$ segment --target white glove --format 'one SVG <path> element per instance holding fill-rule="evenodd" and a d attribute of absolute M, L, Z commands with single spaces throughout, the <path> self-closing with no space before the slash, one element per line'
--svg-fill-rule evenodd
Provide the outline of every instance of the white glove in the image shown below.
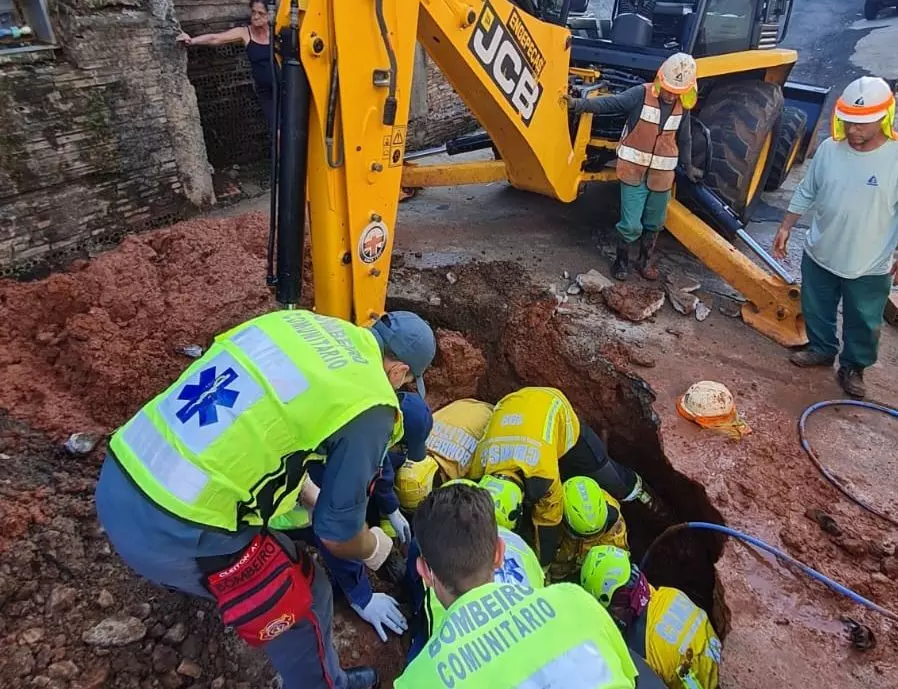
<path fill-rule="evenodd" d="M 350 604 L 360 617 L 373 626 L 378 635 L 383 642 L 387 642 L 387 635 L 384 629 L 384 625 L 399 636 L 408 629 L 408 624 L 395 599 L 384 593 L 375 592 L 367 605 L 363 608 L 355 604 Z"/>
<path fill-rule="evenodd" d="M 370 532 L 375 536 L 376 542 L 374 551 L 367 557 L 362 560 L 366 566 L 375 571 L 381 567 L 388 557 L 393 545 L 392 539 L 379 527 L 371 527 Z"/>
<path fill-rule="evenodd" d="M 386 516 L 396 534 L 400 544 L 405 545 L 411 542 L 411 528 L 407 519 L 399 509 L 398 509 Z"/>

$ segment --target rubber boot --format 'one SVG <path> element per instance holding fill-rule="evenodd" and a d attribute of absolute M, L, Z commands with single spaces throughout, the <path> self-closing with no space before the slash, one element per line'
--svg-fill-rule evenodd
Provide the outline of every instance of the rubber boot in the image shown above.
<path fill-rule="evenodd" d="M 640 273 L 646 280 L 657 281 L 660 277 L 659 271 L 654 266 L 654 253 L 658 232 L 650 231 L 644 231 L 639 240 L 639 252 L 638 269 Z"/>
<path fill-rule="evenodd" d="M 641 477 L 637 475 L 638 482 L 628 497 L 623 500 L 623 502 L 637 502 L 641 504 L 650 512 L 652 516 L 662 522 L 673 522 L 673 516 L 666 504 L 645 484 Z"/>
<path fill-rule="evenodd" d="M 629 262 L 630 244 L 621 238 L 618 238 L 616 248 L 616 257 L 612 267 L 612 274 L 613 278 L 620 281 L 625 281 L 630 277 Z"/>

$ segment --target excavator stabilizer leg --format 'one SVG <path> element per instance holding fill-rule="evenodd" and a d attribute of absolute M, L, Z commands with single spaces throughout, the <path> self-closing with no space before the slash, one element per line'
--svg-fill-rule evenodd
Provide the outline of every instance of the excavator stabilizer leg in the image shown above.
<path fill-rule="evenodd" d="M 789 347 L 799 346 L 807 343 L 804 320 L 801 314 L 800 289 L 797 285 L 789 285 L 779 278 L 768 274 L 753 262 L 678 201 L 672 200 L 669 205 L 666 226 L 681 243 L 707 266 L 746 297 L 747 302 L 742 309 L 743 320 L 752 327 L 782 345 Z"/>

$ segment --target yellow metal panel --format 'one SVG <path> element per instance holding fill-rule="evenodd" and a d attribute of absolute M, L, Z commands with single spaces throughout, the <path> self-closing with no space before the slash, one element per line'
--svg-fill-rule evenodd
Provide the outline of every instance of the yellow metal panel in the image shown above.
<path fill-rule="evenodd" d="M 807 343 L 803 316 L 801 312 L 799 286 L 787 284 L 778 278 L 765 272 L 679 202 L 671 200 L 665 225 L 678 240 L 707 266 L 745 296 L 748 302 L 742 309 L 743 320 L 765 335 L 785 346 L 798 346 Z"/>
<path fill-rule="evenodd" d="M 763 69 L 764 70 L 794 65 L 798 58 L 797 52 L 793 50 L 777 48 L 778 49 L 744 51 L 721 55 L 700 58 L 696 60 L 699 79 L 710 77 Z"/>
<path fill-rule="evenodd" d="M 475 161 L 477 162 L 453 163 L 437 165 L 416 165 L 409 162 L 404 166 L 402 180 L 402 187 L 432 187 L 481 184 L 507 180 L 506 167 L 504 161 Z"/>
<path fill-rule="evenodd" d="M 570 56 L 570 31 L 566 28 L 539 21 L 505 0 L 459 2 L 455 0 L 422 0 L 418 31 L 418 39 L 491 137 L 506 164 L 508 179 L 514 186 L 565 201 L 576 198 L 585 151 L 574 152 L 569 132 L 567 108 L 563 98 L 567 91 Z"/>

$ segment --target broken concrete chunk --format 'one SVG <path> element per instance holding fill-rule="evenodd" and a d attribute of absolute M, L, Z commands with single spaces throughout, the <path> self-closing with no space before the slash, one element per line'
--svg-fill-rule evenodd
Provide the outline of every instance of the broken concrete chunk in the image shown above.
<path fill-rule="evenodd" d="M 441 297 L 437 295 L 431 295 L 428 300 L 428 303 L 433 306 L 440 306 L 442 303 Z"/>
<path fill-rule="evenodd" d="M 665 295 L 662 289 L 634 284 L 614 284 L 602 291 L 607 305 L 621 317 L 634 322 L 640 322 L 654 315 L 663 305 L 665 301 Z"/>
<path fill-rule="evenodd" d="M 107 618 L 82 634 L 82 641 L 89 645 L 104 647 L 115 647 L 124 646 L 141 640 L 145 637 L 147 630 L 146 626 L 139 618 L 128 616 L 120 615 Z"/>
<path fill-rule="evenodd" d="M 565 270 L 562 273 L 562 277 L 564 280 L 568 280 L 570 279 L 570 275 L 569 271 Z"/>
<path fill-rule="evenodd" d="M 197 679 L 202 675 L 202 668 L 195 662 L 188 659 L 183 659 L 176 670 L 178 674 Z"/>
<path fill-rule="evenodd" d="M 684 315 L 690 315 L 695 312 L 697 306 L 700 302 L 697 296 L 688 292 L 668 287 L 667 293 L 672 305 L 677 312 Z"/>
<path fill-rule="evenodd" d="M 583 291 L 582 287 L 576 282 L 574 282 L 567 287 L 566 292 L 569 295 L 580 295 Z"/>
<path fill-rule="evenodd" d="M 698 321 L 704 321 L 711 314 L 711 310 L 704 302 L 698 301 L 695 310 L 695 316 Z"/>
<path fill-rule="evenodd" d="M 182 622 L 177 622 L 169 628 L 165 633 L 162 639 L 163 642 L 173 645 L 180 644 L 187 636 L 188 631 L 186 625 Z"/>
<path fill-rule="evenodd" d="M 737 318 L 741 316 L 741 304 L 735 300 L 727 298 L 720 298 L 719 303 L 719 312 L 728 317 Z"/>
<path fill-rule="evenodd" d="M 701 288 L 701 283 L 697 280 L 687 275 L 679 273 L 668 274 L 665 278 L 665 284 L 674 290 L 690 293 L 695 291 Z"/>
<path fill-rule="evenodd" d="M 615 284 L 612 280 L 608 278 L 595 269 L 592 269 L 586 273 L 577 275 L 575 280 L 577 285 L 579 285 L 584 292 L 588 294 L 599 294 L 606 288 Z"/>
<path fill-rule="evenodd" d="M 196 359 L 202 356 L 204 351 L 201 346 L 194 344 L 189 344 L 175 347 L 175 352 L 183 355 L 189 358 Z"/>
<path fill-rule="evenodd" d="M 458 278 L 456 274 L 452 271 L 448 271 L 446 274 L 446 278 L 450 285 L 455 284 L 458 280 Z"/>
<path fill-rule="evenodd" d="M 68 453 L 76 456 L 85 455 L 91 452 L 99 441 L 100 437 L 98 434 L 78 432 L 71 435 L 64 444 L 65 449 Z"/>

